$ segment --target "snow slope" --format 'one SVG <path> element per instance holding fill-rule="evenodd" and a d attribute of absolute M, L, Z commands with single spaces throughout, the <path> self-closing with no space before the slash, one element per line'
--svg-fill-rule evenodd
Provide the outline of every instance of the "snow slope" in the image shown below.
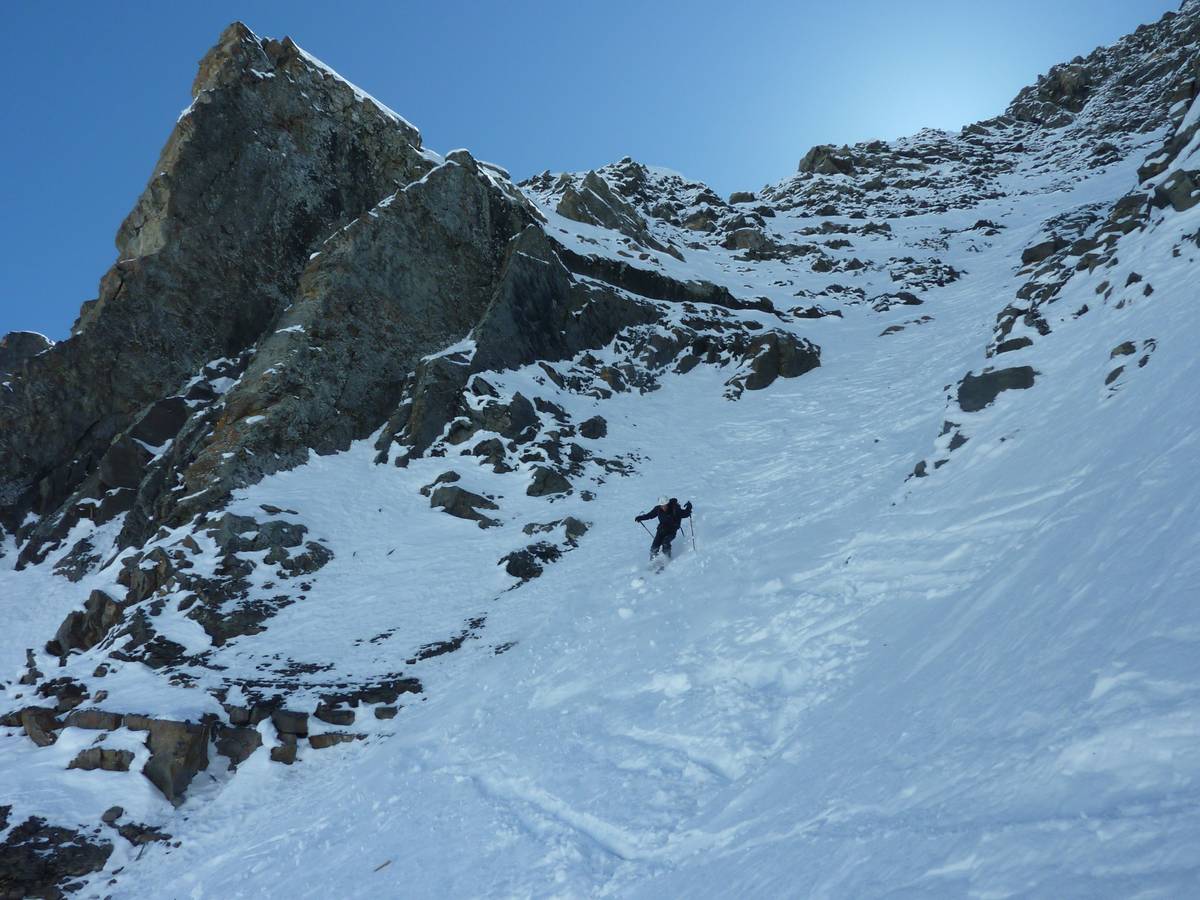
<path fill-rule="evenodd" d="M 487 376 L 500 392 L 549 398 L 577 421 L 602 413 L 609 431 L 588 448 L 632 467 L 593 481 L 594 496 L 526 497 L 527 471 L 498 475 L 473 456 L 417 458 L 404 468 L 375 464 L 373 440 L 270 477 L 238 494 L 232 513 L 279 507 L 335 553 L 302 600 L 280 611 L 263 634 L 233 640 L 214 657 L 224 673 L 272 671 L 285 663 L 334 664 L 333 678 L 370 679 L 401 670 L 424 685 L 393 720 L 357 719 L 364 740 L 314 752 L 285 768 L 258 751 L 231 774 L 217 756 L 176 810 L 137 773 L 62 772 L 91 735 L 69 727 L 54 747 L 38 751 L 19 733 L 0 733 L 0 796 L 14 811 L 91 825 L 119 792 L 134 818 L 160 823 L 180 844 L 119 849 L 83 895 L 122 897 L 1186 897 L 1200 892 L 1200 409 L 1196 280 L 1200 208 L 1154 210 L 1146 227 L 1121 238 L 1113 265 L 1076 272 L 1044 314 L 1052 327 L 1026 347 L 985 359 L 998 314 L 1030 275 L 1017 262 L 1054 215 L 1109 206 L 1137 185 L 1136 168 L 1164 134 L 1137 135 L 1136 150 L 1110 165 L 1053 170 L 1043 159 L 1018 163 L 996 196 L 962 209 L 879 217 L 892 228 L 822 252 L 866 267 L 824 275 L 797 259 L 746 261 L 714 244 L 652 262 L 679 278 L 703 278 L 785 308 L 811 296 L 829 307 L 832 280 L 861 287 L 864 298 L 894 289 L 896 259 L 935 256 L 963 276 L 921 292 L 921 307 L 845 302 L 841 317 L 779 319 L 749 310 L 739 317 L 792 330 L 822 347 L 821 368 L 731 401 L 723 395 L 729 371 L 707 366 L 663 378 L 659 390 L 598 399 L 556 387 L 539 367 Z M 0 660 L 13 675 L 81 595 L 37 567 L 0 571 L 0 596 L 44 596 L 42 605 L 10 605 Z M 103 682 L 113 707 L 195 718 L 220 706 L 206 693 L 126 670 Z M 496 562 L 526 542 L 521 525 L 568 516 L 591 523 L 578 547 L 522 585 Z M 658 575 L 644 561 L 649 538 L 632 520 L 662 492 L 696 502 L 695 531 L 675 540 L 676 558 Z M 418 490 L 452 467 L 469 490 L 499 498 L 501 527 L 485 529 L 434 510 Z M 983 411 L 961 412 L 954 385 L 986 364 L 1032 366 L 1034 387 L 1003 392 Z M 562 243 L 617 257 L 620 236 L 555 215 L 552 200 L 532 192 Z M 791 209 L 766 220 L 777 241 L 806 242 L 826 218 Z M 187 647 L 204 640 L 197 624 L 168 607 L 157 629 Z M 463 633 L 461 649 L 412 662 L 422 646 Z M 1107 297 L 1135 271 L 1154 292 Z M 71 657 L 65 672 L 86 681 L 95 656 Z M 913 463 L 937 456 L 949 461 L 918 479 Z M 687 236 L 660 223 L 656 235 L 683 245 Z M 258 726 L 268 748 L 278 740 L 269 719 Z M 948 420 L 967 441 L 950 453 Z M 112 566 L 81 587 L 111 584 Z M 1127 341 L 1139 348 L 1126 359 L 1111 354 Z"/>
<path fill-rule="evenodd" d="M 333 749 L 288 769 L 254 756 L 228 783 L 197 789 L 167 829 L 184 843 L 172 853 L 150 848 L 113 889 L 113 896 L 273 896 L 1184 896 L 1196 889 L 1200 827 L 1200 634 L 1195 613 L 1200 490 L 1193 479 L 1198 447 L 1195 293 L 1186 279 L 1195 250 L 1173 259 L 1170 240 L 1200 226 L 1198 214 L 1172 216 L 1144 239 L 1135 266 L 1157 289 L 1146 302 L 1081 317 L 1024 351 L 1042 375 L 1032 391 L 1003 393 L 993 408 L 963 416 L 972 438 L 934 478 L 904 481 L 944 418 L 943 388 L 979 359 L 996 305 L 1017 284 L 1011 262 L 1040 223 L 1042 198 L 971 212 L 1006 225 L 990 253 L 944 257 L 971 275 L 927 295 L 928 324 L 879 338 L 904 309 L 880 315 L 860 306 L 804 326 L 825 351 L 822 369 L 733 403 L 721 399 L 722 372 L 700 368 L 652 393 L 598 402 L 563 393 L 553 398 L 579 419 L 602 406 L 611 447 L 638 452 L 638 473 L 603 485 L 597 501 L 554 504 L 594 524 L 578 549 L 516 592 L 504 573 L 479 578 L 512 538 L 430 510 L 415 489 L 444 469 L 445 459 L 416 460 L 406 471 L 372 465 L 369 446 L 313 462 L 248 489 L 233 510 L 268 502 L 296 510 L 337 553 L 309 602 L 288 608 L 270 628 L 270 645 L 298 657 L 354 661 L 354 640 L 388 626 L 406 635 L 404 651 L 387 641 L 371 652 L 391 663 L 474 615 L 487 614 L 487 629 L 458 652 L 416 665 L 428 695 L 362 743 Z M 696 552 L 681 535 L 677 559 L 659 576 L 642 564 L 647 538 L 631 520 L 662 490 L 697 502 Z M 1104 385 L 1109 349 L 1129 337 L 1158 339 L 1157 354 L 1114 395 Z M 1128 183 L 1128 168 L 1079 185 L 1070 201 L 1085 203 Z M 4 795 L 19 797 L 24 762 L 6 752 Z M 893 224 L 915 236 L 953 223 L 916 218 Z M 503 510 L 516 521 L 544 500 L 513 496 Z M 473 486 L 511 492 L 502 475 L 470 472 Z M 510 391 L 534 377 L 523 371 L 505 379 Z"/>

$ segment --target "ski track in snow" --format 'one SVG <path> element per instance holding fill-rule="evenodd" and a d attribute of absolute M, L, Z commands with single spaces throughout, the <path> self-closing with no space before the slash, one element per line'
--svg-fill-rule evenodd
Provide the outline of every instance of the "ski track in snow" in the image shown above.
<path fill-rule="evenodd" d="M 702 366 L 645 396 L 553 396 L 578 421 L 598 411 L 609 425 L 597 448 L 641 453 L 634 477 L 609 476 L 594 502 L 527 498 L 519 476 L 497 476 L 466 458 L 417 459 L 405 470 L 373 465 L 369 441 L 243 490 L 230 510 L 252 515 L 262 502 L 288 508 L 336 553 L 305 600 L 281 611 L 261 637 L 237 642 L 224 659 L 253 670 L 279 651 L 296 660 L 336 661 L 342 679 L 403 670 L 426 685 L 392 722 L 356 722 L 368 741 L 312 752 L 287 769 L 256 753 L 230 778 L 218 756 L 176 812 L 137 776 L 126 778 L 127 808 L 183 840 L 179 849 L 148 848 L 108 891 L 120 897 L 622 896 L 651 897 L 1182 896 L 1200 880 L 1200 630 L 1194 610 L 1200 578 L 1200 486 L 1178 474 L 1196 468 L 1200 325 L 1182 262 L 1159 249 L 1132 263 L 1157 289 L 1151 300 L 1065 322 L 1019 355 L 1041 373 L 1033 390 L 1008 392 L 979 414 L 947 410 L 945 387 L 981 364 L 995 314 L 1020 283 L 1011 262 L 1066 200 L 1035 193 L 941 216 L 893 220 L 897 241 L 862 242 L 854 254 L 881 262 L 925 234 L 990 216 L 1006 226 L 986 253 L 940 253 L 968 276 L 925 294 L 932 322 L 880 339 L 879 330 L 912 314 L 846 307 L 846 318 L 793 325 L 823 347 L 822 368 L 730 403 L 721 397 L 726 372 Z M 82 745 L 76 728 L 49 750 L 3 736 L 0 798 L 92 823 L 110 799 L 80 776 L 60 797 L 38 793 Z M 0 572 L 0 596 L 41 596 L 10 614 L 0 662 L 15 672 L 83 593 L 37 570 Z M 517 591 L 495 560 L 521 544 L 520 525 L 572 514 L 593 524 L 578 548 Z M 661 492 L 696 501 L 695 551 L 685 525 L 672 562 L 656 575 L 644 563 L 649 538 L 632 520 Z M 505 528 L 487 530 L 432 510 L 416 488 L 454 467 L 468 489 L 498 494 Z M 1110 346 L 1151 336 L 1161 344 L 1152 362 L 1113 397 L 1101 390 Z M 915 460 L 926 457 L 945 417 L 963 424 L 970 442 L 931 478 L 904 481 Z M 1074 187 L 1073 205 L 1115 198 L 1130 184 L 1135 159 Z M 450 637 L 481 613 L 488 623 L 456 653 L 405 665 L 420 645 Z M 1065 319 L 1103 274 L 1081 275 L 1051 311 Z M 505 390 L 548 392 L 525 370 L 496 379 Z M 701 275 L 736 287 L 746 276 L 706 259 Z M 1199 207 L 1164 224 L 1181 235 L 1200 224 Z M 777 234 L 820 220 L 772 219 Z"/>

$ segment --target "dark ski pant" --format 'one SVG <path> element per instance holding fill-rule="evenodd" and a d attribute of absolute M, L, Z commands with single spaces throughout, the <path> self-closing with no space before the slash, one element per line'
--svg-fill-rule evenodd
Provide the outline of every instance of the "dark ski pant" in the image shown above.
<path fill-rule="evenodd" d="M 674 532 L 670 533 L 659 530 L 655 535 L 650 552 L 651 559 L 657 556 L 661 549 L 664 553 L 669 560 L 672 556 L 671 549 L 671 544 L 675 536 Z"/>

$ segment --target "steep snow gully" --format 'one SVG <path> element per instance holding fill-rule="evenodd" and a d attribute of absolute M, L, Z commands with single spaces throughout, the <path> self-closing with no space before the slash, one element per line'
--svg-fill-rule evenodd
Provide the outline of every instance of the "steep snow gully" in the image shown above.
<path fill-rule="evenodd" d="M 564 490 L 535 490 L 551 452 L 469 450 L 476 437 L 513 436 L 497 424 L 457 442 L 453 418 L 427 453 L 388 445 L 389 424 L 339 450 L 235 486 L 219 514 L 281 519 L 332 554 L 259 627 L 216 641 L 169 582 L 135 603 L 153 603 L 153 633 L 182 649 L 170 665 L 114 656 L 112 639 L 57 657 L 41 648 L 91 591 L 123 592 L 119 518 L 100 526 L 80 519 L 62 547 L 88 537 L 99 558 L 69 582 L 48 561 L 16 568 L 22 533 L 7 533 L 0 572 L 6 705 L 35 707 L 25 648 L 43 678 L 72 677 L 89 693 L 82 707 L 125 714 L 101 730 L 60 707 L 46 747 L 18 716 L 0 731 L 0 880 L 26 865 L 16 827 L 35 815 L 111 848 L 100 864 L 46 879 L 86 896 L 169 897 L 1187 897 L 1200 891 L 1200 321 L 1200 190 L 1178 186 L 1200 167 L 1196 4 L 1068 68 L 1092 86 L 1075 98 L 1060 66 L 1037 87 L 1067 120 L 1018 112 L 950 134 L 808 154 L 808 171 L 732 205 L 679 176 L 625 161 L 584 176 L 539 176 L 521 187 L 558 256 L 593 259 L 571 279 L 638 295 L 621 264 L 746 300 L 719 305 L 721 330 L 780 331 L 820 348 L 820 366 L 754 391 L 737 351 L 696 362 L 644 363 L 639 335 L 668 333 L 704 308 L 642 293 L 661 317 L 578 354 L 489 372 L 467 405 L 536 397 L 538 434 L 602 417 Z M 222 720 L 258 735 L 234 768 L 208 732 L 209 759 L 173 803 L 143 768 L 160 750 L 131 713 L 193 723 Z M 694 523 L 661 573 L 646 564 L 648 537 L 632 520 L 662 492 L 697 504 Z M 228 564 L 202 517 L 162 525 L 141 551 L 193 541 L 192 571 L 219 574 Z M 355 699 L 351 727 L 327 712 L 331 690 L 400 678 L 420 681 L 412 692 Z M 270 593 L 274 548 L 234 551 L 249 567 L 249 590 Z M 124 771 L 67 769 L 87 746 L 130 752 Z M 270 678 L 290 680 L 274 711 L 235 722 Z M 144 840 L 100 823 L 111 806 L 170 837 Z M 466 518 L 436 507 L 438 481 L 476 496 Z M 531 572 L 503 562 L 539 535 L 549 536 Z M 476 353 L 471 338 L 422 363 Z M 315 711 L 302 732 L 277 710 Z M 1131 103 L 1158 110 L 1126 127 Z M 640 389 L 631 380 L 642 365 L 655 376 Z M 1160 64 L 1166 47 L 1187 64 Z"/>

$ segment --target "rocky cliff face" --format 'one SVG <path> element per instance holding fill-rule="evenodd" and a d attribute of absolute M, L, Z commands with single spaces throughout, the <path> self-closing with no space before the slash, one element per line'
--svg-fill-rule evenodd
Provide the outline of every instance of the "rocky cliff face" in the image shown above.
<path fill-rule="evenodd" d="M 501 368 L 602 347 L 624 326 L 656 318 L 646 310 L 593 286 L 590 300 L 563 301 L 573 291 L 570 273 L 540 287 L 541 300 L 513 294 L 513 283 L 530 278 L 528 258 L 561 269 L 550 247 L 526 235 L 532 254 L 512 244 L 517 235 L 543 218 L 500 169 L 478 164 L 464 151 L 445 159 L 422 149 L 420 135 L 408 123 L 332 73 L 289 41 L 265 41 L 234 24 L 201 63 L 190 108 L 180 117 L 145 192 L 117 234 L 119 260 L 102 281 L 100 298 L 85 305 L 71 339 L 36 360 L 0 399 L 1 523 L 20 538 L 22 563 L 64 549 L 62 540 L 83 517 L 99 525 L 127 512 L 120 546 L 140 545 L 158 525 L 177 525 L 220 505 L 230 490 L 317 453 L 340 450 L 377 428 L 401 400 L 403 384 L 424 356 L 464 339 L 477 324 L 482 367 Z M 673 288 L 671 278 L 660 276 L 656 296 L 707 300 L 714 287 Z M 449 410 L 430 411 L 424 403 L 423 445 L 445 424 Z M 607 192 L 593 204 L 615 223 L 617 197 Z M 31 512 L 40 520 L 20 531 Z"/>
<path fill-rule="evenodd" d="M 256 754 L 290 765 L 311 750 L 357 741 L 425 692 L 413 669 L 482 638 L 487 614 L 463 615 L 462 628 L 395 654 L 354 655 L 396 639 L 397 624 L 366 620 L 337 658 L 293 657 L 292 645 L 271 643 L 275 618 L 312 597 L 341 551 L 320 522 L 274 501 L 247 508 L 248 490 L 270 476 L 301 475 L 320 458 L 368 449 L 377 478 L 414 466 L 444 468 L 419 490 L 434 509 L 504 535 L 506 553 L 480 570 L 479 584 L 492 585 L 492 566 L 508 576 L 496 595 L 521 587 L 588 540 L 588 509 L 613 481 L 638 471 L 640 448 L 606 443 L 610 404 L 705 370 L 729 402 L 816 369 L 842 320 L 857 318 L 882 339 L 929 324 L 928 301 L 972 274 L 962 260 L 995 258 L 1007 226 L 996 211 L 1027 201 L 1037 207 L 1038 232 L 1006 266 L 1020 272 L 1015 292 L 987 281 L 984 319 L 991 334 L 944 393 L 945 419 L 928 455 L 896 479 L 930 477 L 978 434 L 966 415 L 1040 383 L 1029 349 L 1096 307 L 1142 303 L 1155 289 L 1149 278 L 1116 270 L 1125 239 L 1197 204 L 1200 4 L 1193 3 L 1117 43 L 1055 69 L 1018 95 L 1004 115 L 952 133 L 927 131 L 901 141 L 810 149 L 792 178 L 723 200 L 705 185 L 626 159 L 589 173 L 540 175 L 521 184 L 462 149 L 443 156 L 423 148 L 418 130 L 289 41 L 264 40 L 235 23 L 201 62 L 190 107 L 180 116 L 145 191 L 117 234 L 118 258 L 63 343 L 19 333 L 0 340 L 0 554 L 5 565 L 75 584 L 65 617 L 26 652 L 24 674 L 5 688 L 7 737 L 49 748 L 84 731 L 99 735 L 69 765 L 144 776 L 170 805 L 183 804 L 199 772 L 235 769 Z M 111 862 L 111 844 L 45 823 L 41 810 L 22 808 L 7 851 L 30 858 L 52 843 L 61 865 L 24 865 L 3 888 L 51 890 Z M 1131 335 L 1105 388 L 1119 390 L 1131 361 L 1143 368 L 1158 344 L 1151 336 Z M 1112 269 L 1090 303 L 1064 311 L 1052 306 L 1083 278 Z M 132 845 L 170 839 L 154 825 L 119 824 L 121 809 L 104 822 Z M 1055 193 L 1108 179 L 1089 202 L 1057 209 Z"/>
<path fill-rule="evenodd" d="M 242 25 L 233 25 L 201 63 L 190 106 L 173 130 L 148 186 L 117 234 L 118 261 L 101 280 L 99 298 L 84 305 L 71 339 L 30 361 L 0 400 L 0 520 L 12 532 L 28 512 L 57 520 L 66 501 L 101 498 L 109 490 L 130 488 L 95 478 L 106 453 L 146 408 L 177 392 L 215 358 L 236 358 L 255 343 L 293 298 L 305 263 L 318 244 L 391 191 L 425 174 L 434 164 L 414 129 L 311 61 L 292 42 L 261 41 Z M 42 529 L 32 540 L 40 544 L 48 534 Z"/>

